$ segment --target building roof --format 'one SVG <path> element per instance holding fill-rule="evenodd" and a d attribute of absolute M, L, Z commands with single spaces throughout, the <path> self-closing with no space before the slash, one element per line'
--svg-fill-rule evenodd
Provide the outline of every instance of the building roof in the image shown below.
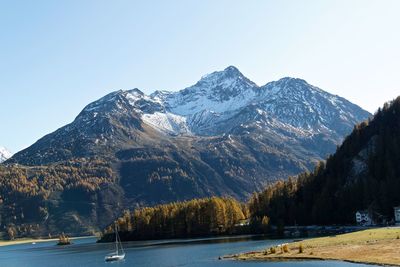
<path fill-rule="evenodd" d="M 357 212 L 363 214 L 369 214 L 369 211 L 367 210 L 360 210 L 356 212 L 357 214 Z"/>

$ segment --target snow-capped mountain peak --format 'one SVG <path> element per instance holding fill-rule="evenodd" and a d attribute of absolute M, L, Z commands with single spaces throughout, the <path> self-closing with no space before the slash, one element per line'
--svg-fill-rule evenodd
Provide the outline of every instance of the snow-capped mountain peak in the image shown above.
<path fill-rule="evenodd" d="M 319 88 L 309 84 L 303 79 L 288 77 L 259 86 L 247 78 L 234 66 L 230 66 L 221 71 L 216 71 L 204 76 L 195 84 L 182 90 L 173 92 L 165 91 L 156 91 L 149 96 L 138 89 L 122 90 L 114 92 L 87 106 L 83 111 L 89 111 L 85 119 L 90 119 L 102 110 L 106 115 L 118 113 L 125 114 L 131 113 L 140 118 L 142 122 L 162 132 L 174 135 L 188 134 L 193 135 L 217 135 L 231 131 L 239 125 L 250 125 L 254 120 L 267 123 L 256 126 L 271 130 L 289 131 L 295 135 L 311 135 L 323 132 L 333 135 L 341 136 L 349 131 L 354 124 L 366 118 L 369 114 L 343 98 L 327 93 Z"/>
<path fill-rule="evenodd" d="M 143 98 L 145 97 L 145 95 L 142 91 L 137 88 L 133 88 L 135 89 L 129 89 L 131 90 L 124 91 L 125 95 L 134 98 L 132 99 Z"/>
<path fill-rule="evenodd" d="M 228 99 L 230 97 L 234 97 L 243 92 L 250 89 L 257 87 L 257 85 L 244 76 L 237 68 L 233 66 L 229 66 L 222 71 L 217 71 L 207 75 L 203 76 L 195 85 L 185 89 L 182 91 L 190 92 L 194 92 L 198 91 L 202 92 L 207 93 L 207 97 L 217 99 L 221 101 Z"/>
<path fill-rule="evenodd" d="M 12 153 L 10 151 L 3 147 L 0 147 L 0 163 L 6 160 L 12 156 Z"/>
<path fill-rule="evenodd" d="M 157 111 L 162 110 L 163 110 L 163 104 L 160 99 L 144 94 L 143 92 L 136 88 L 130 90 L 124 91 L 124 97 L 129 100 L 130 105 L 142 111 L 147 111 L 145 110 L 151 108 L 153 111 L 155 106 Z"/>
<path fill-rule="evenodd" d="M 200 78 L 199 83 L 205 82 L 208 83 L 217 83 L 223 81 L 227 79 L 241 79 L 246 78 L 237 68 L 233 66 L 230 66 L 221 71 L 215 71 L 211 73 L 205 75 Z M 250 80 L 248 82 L 252 83 Z"/>
<path fill-rule="evenodd" d="M 254 97 L 256 94 L 257 85 L 244 76 L 236 67 L 231 66 L 221 71 L 217 71 L 204 76 L 194 85 L 177 92 L 172 92 L 158 91 L 150 96 L 164 103 L 165 108 L 171 112 L 178 115 L 188 117 L 194 116 L 198 117 L 199 114 L 212 113 L 220 114 L 232 110 L 236 110 L 237 108 L 247 104 L 250 98 Z"/>

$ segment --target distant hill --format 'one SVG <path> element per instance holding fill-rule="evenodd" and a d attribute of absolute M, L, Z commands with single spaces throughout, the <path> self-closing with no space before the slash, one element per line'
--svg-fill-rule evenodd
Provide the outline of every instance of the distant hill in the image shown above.
<path fill-rule="evenodd" d="M 295 223 L 308 225 L 315 224 L 340 224 L 355 223 L 355 211 L 360 210 L 369 210 L 377 222 L 391 221 L 394 216 L 393 207 L 400 205 L 400 156 L 400 97 L 395 100 L 384 105 L 383 109 L 379 109 L 372 120 L 364 122 L 356 126 L 351 134 L 346 138 L 341 146 L 337 149 L 336 153 L 328 158 L 325 164 L 321 162 L 314 172 L 301 174 L 297 179 L 292 179 L 286 182 L 282 182 L 269 187 L 264 191 L 254 196 L 252 200 L 251 209 L 253 219 L 260 219 L 264 216 L 270 217 L 272 223 L 279 224 L 294 225 Z"/>
<path fill-rule="evenodd" d="M 148 96 L 138 89 L 113 92 L 86 106 L 73 122 L 45 136 L 29 147 L 17 153 L 5 162 L 2 173 L 4 182 L 8 185 L 2 189 L 3 209 L 7 216 L 1 223 L 27 224 L 46 221 L 54 229 L 65 227 L 64 221 L 74 222 L 70 231 L 88 230 L 107 224 L 111 218 L 127 207 L 138 205 L 150 205 L 210 196 L 232 196 L 240 200 L 247 200 L 252 193 L 275 181 L 313 168 L 317 162 L 332 153 L 355 125 L 371 116 L 368 112 L 340 97 L 328 93 L 300 79 L 287 77 L 260 87 L 247 78 L 236 68 L 231 66 L 222 71 L 217 71 L 203 77 L 194 85 L 176 92 L 157 91 Z M 40 212 L 27 211 L 29 201 L 33 201 L 41 208 Z M 106 212 L 108 217 L 101 216 Z M 7 177 L 13 175 L 14 180 Z"/>

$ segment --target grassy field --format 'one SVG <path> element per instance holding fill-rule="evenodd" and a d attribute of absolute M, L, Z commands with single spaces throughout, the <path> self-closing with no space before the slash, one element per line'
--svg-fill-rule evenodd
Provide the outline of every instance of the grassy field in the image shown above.
<path fill-rule="evenodd" d="M 285 244 L 276 247 L 268 248 L 263 251 L 250 252 L 226 257 L 241 260 L 259 260 L 272 261 L 316 259 L 327 260 L 340 260 L 363 263 L 400 266 L 400 228 L 394 227 L 389 228 L 377 228 L 334 236 L 310 239 L 302 241 Z"/>

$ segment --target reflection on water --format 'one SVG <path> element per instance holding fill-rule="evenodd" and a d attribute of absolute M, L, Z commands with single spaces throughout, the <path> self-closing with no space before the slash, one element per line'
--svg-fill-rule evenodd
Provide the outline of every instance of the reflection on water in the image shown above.
<path fill-rule="evenodd" d="M 93 238 L 75 240 L 73 245 L 69 246 L 55 246 L 55 242 L 47 242 L 34 244 L 28 244 L 0 247 L 0 266 L 13 267 L 49 267 L 56 266 L 60 267 L 73 266 L 83 266 L 87 267 L 102 266 L 118 266 L 161 267 L 184 266 L 192 267 L 203 266 L 240 267 L 265 266 L 276 267 L 299 266 L 321 267 L 322 266 L 345 267 L 355 267 L 368 266 L 342 262 L 324 261 L 282 262 L 278 263 L 264 262 L 242 262 L 227 260 L 218 260 L 219 256 L 247 251 L 262 249 L 269 246 L 287 242 L 287 240 L 267 240 L 262 237 L 246 236 L 239 236 L 237 237 L 228 237 L 197 239 L 184 239 L 153 241 L 145 241 L 125 242 L 124 246 L 126 253 L 126 258 L 123 262 L 109 263 L 104 263 L 104 256 L 112 250 L 113 244 L 97 244 Z"/>

